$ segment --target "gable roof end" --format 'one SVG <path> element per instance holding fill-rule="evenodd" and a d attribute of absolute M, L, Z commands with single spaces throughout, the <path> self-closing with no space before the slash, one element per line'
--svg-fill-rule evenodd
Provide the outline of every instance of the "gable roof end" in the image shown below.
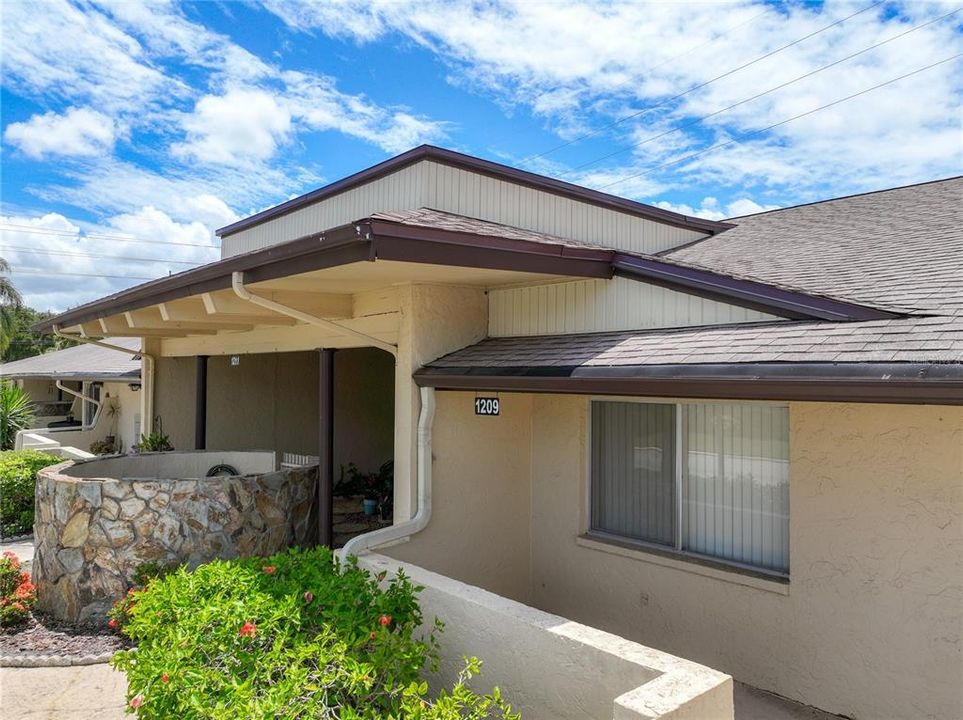
<path fill-rule="evenodd" d="M 422 145 L 406 152 L 323 187 L 218 229 L 215 233 L 222 238 L 250 228 L 373 181 L 423 160 L 429 160 L 605 208 L 696 231 L 713 234 L 729 228 L 730 224 L 685 215 L 505 165 L 430 145 Z"/>

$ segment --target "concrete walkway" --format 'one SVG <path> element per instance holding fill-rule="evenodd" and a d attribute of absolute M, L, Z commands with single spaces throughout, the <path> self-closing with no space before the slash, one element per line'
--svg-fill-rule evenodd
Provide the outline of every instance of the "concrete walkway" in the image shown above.
<path fill-rule="evenodd" d="M 0 716 L 6 720 L 120 720 L 128 716 L 124 714 L 126 685 L 124 675 L 105 664 L 87 666 L 50 668 L 0 668 Z"/>
<path fill-rule="evenodd" d="M 4 541 L 0 542 L 0 553 L 8 551 L 14 552 L 18 557 L 25 568 L 29 571 L 34 555 L 34 549 L 33 538 L 31 537 L 26 539 L 14 542 Z"/>
<path fill-rule="evenodd" d="M 5 720 L 122 720 L 127 716 L 124 711 L 126 686 L 123 674 L 113 670 L 106 663 L 89 666 L 62 668 L 0 668 L 0 716 Z M 735 688 L 736 720 L 837 720 L 838 717 L 781 698 L 737 682 Z"/>

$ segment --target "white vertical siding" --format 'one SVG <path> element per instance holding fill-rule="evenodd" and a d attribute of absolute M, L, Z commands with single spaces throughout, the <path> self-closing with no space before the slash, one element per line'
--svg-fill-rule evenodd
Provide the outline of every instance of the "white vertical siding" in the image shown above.
<path fill-rule="evenodd" d="M 489 295 L 489 336 L 496 337 L 576 333 L 721 324 L 780 319 L 764 313 L 695 296 L 624 278 L 609 280 L 589 280 L 490 290 Z"/>
<path fill-rule="evenodd" d="M 355 221 L 376 212 L 427 207 L 577 240 L 636 252 L 653 253 L 693 241 L 706 234 L 605 208 L 428 160 L 423 160 L 379 179 L 224 238 L 221 257 L 228 257 Z"/>

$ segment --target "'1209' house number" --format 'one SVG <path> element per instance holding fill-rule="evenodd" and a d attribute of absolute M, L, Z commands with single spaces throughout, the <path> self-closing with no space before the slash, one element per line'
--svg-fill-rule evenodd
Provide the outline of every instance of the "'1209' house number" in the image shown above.
<path fill-rule="evenodd" d="M 475 414 L 483 416 L 498 416 L 500 409 L 500 402 L 498 397 L 476 397 L 474 402 Z"/>

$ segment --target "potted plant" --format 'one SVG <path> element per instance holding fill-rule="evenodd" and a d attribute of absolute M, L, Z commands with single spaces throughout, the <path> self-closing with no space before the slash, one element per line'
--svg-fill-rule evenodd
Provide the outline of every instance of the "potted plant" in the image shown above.
<path fill-rule="evenodd" d="M 364 514 L 370 517 L 376 514 L 381 496 L 381 491 L 378 474 L 372 473 L 365 476 L 365 489 L 363 499 Z"/>

